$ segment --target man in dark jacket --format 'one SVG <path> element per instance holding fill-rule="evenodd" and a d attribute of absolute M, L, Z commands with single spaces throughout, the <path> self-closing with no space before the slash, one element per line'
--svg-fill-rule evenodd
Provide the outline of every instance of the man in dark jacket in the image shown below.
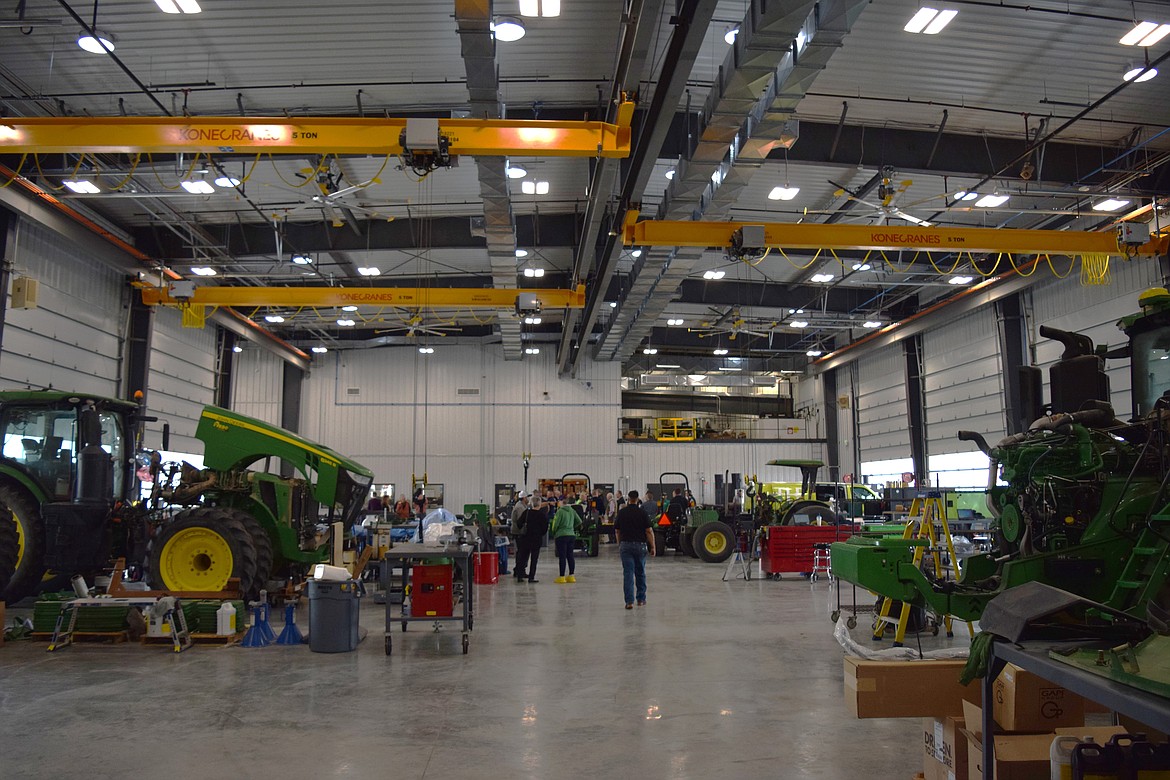
<path fill-rule="evenodd" d="M 638 492 L 631 490 L 628 495 L 629 503 L 618 512 L 615 522 L 615 527 L 623 569 L 623 589 L 626 609 L 632 609 L 636 598 L 638 606 L 645 606 L 647 589 L 645 567 L 646 557 L 655 553 L 655 543 L 652 520 L 638 503 Z"/>
<path fill-rule="evenodd" d="M 514 576 L 518 582 L 525 579 L 532 583 L 539 582 L 534 578 L 541 548 L 548 531 L 549 523 L 544 503 L 539 496 L 533 496 L 532 506 L 521 515 L 520 526 L 523 530 L 516 542 L 517 550 L 517 559 Z"/>

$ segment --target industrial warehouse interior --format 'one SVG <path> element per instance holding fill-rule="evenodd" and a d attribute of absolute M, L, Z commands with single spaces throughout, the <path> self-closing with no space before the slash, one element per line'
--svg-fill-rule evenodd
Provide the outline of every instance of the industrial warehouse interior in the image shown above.
<path fill-rule="evenodd" d="M 0 9 L 0 724 L 0 777 L 443 777 L 1126 778 L 1170 772 L 1170 366 L 1170 2 L 1162 0 L 459 0 L 417 3 L 284 0 L 18 0 Z"/>

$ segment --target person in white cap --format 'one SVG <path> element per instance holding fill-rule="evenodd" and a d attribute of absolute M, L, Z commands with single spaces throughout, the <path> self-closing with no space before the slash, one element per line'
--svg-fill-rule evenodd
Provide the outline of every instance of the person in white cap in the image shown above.
<path fill-rule="evenodd" d="M 519 556 L 520 547 L 522 543 L 521 538 L 523 531 L 522 519 L 524 514 L 530 507 L 529 494 L 524 491 L 519 491 L 516 496 L 517 499 L 511 511 L 510 524 L 510 533 L 513 539 L 517 549 L 517 556 Z M 518 567 L 514 567 L 514 573 L 519 570 Z"/>

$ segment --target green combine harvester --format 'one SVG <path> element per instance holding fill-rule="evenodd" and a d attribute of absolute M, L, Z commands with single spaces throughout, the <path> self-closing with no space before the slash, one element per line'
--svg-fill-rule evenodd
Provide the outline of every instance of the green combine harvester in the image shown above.
<path fill-rule="evenodd" d="M 146 418 L 138 404 L 122 400 L 55 391 L 0 392 L 0 591 L 8 603 L 36 593 L 47 570 L 59 575 L 92 574 L 108 568 L 115 558 L 126 558 L 131 576 L 145 578 L 154 588 L 175 591 L 217 591 L 236 576 L 246 597 L 253 598 L 269 579 L 283 579 L 327 558 L 327 535 L 320 532 L 321 525 L 341 521 L 348 527 L 360 513 L 374 476 L 368 469 L 330 449 L 275 426 L 210 405 L 203 410 L 195 434 L 204 444 L 204 470 L 147 457 L 154 487 L 148 500 L 140 500 L 133 445 Z M 286 478 L 273 471 L 275 457 L 296 475 Z"/>
<path fill-rule="evenodd" d="M 1047 408 L 1033 410 L 1035 420 L 1027 431 L 1010 435 L 991 447 L 979 433 L 959 432 L 959 438 L 974 443 L 991 458 L 987 505 L 993 518 L 993 550 L 964 560 L 959 582 L 937 582 L 912 563 L 914 552 L 923 540 L 856 537 L 831 545 L 832 570 L 836 576 L 883 596 L 964 620 L 978 619 L 989 601 L 1003 591 L 1026 582 L 1040 581 L 1144 620 L 1149 602 L 1170 607 L 1170 399 L 1170 293 L 1159 287 L 1140 295 L 1141 312 L 1118 323 L 1129 339 L 1127 346 L 1113 351 L 1096 348 L 1087 336 L 1041 327 L 1040 335 L 1060 341 L 1066 349 L 1050 370 L 1051 401 Z M 1126 423 L 1115 418 L 1104 364 L 1106 358 L 1130 358 L 1134 417 Z M 1033 398 L 1040 398 L 1040 369 L 1027 366 L 1021 375 Z"/>

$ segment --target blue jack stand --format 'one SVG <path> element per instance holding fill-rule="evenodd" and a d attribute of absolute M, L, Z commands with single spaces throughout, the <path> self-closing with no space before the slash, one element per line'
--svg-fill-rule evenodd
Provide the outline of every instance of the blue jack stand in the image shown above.
<path fill-rule="evenodd" d="M 268 644 L 276 641 L 276 635 L 271 626 L 269 621 L 270 615 L 270 608 L 266 600 L 261 603 L 262 612 L 262 616 L 260 624 L 260 629 L 264 635 Z"/>
<path fill-rule="evenodd" d="M 271 630 L 266 621 L 266 605 L 258 603 L 254 605 L 252 625 L 247 631 L 241 643 L 241 647 L 265 647 L 272 643 Z"/>
<path fill-rule="evenodd" d="M 295 612 L 295 604 L 291 602 L 285 604 L 285 625 L 280 635 L 276 640 L 276 644 L 281 645 L 299 645 L 304 643 L 303 635 L 295 623 L 294 610 Z"/>

